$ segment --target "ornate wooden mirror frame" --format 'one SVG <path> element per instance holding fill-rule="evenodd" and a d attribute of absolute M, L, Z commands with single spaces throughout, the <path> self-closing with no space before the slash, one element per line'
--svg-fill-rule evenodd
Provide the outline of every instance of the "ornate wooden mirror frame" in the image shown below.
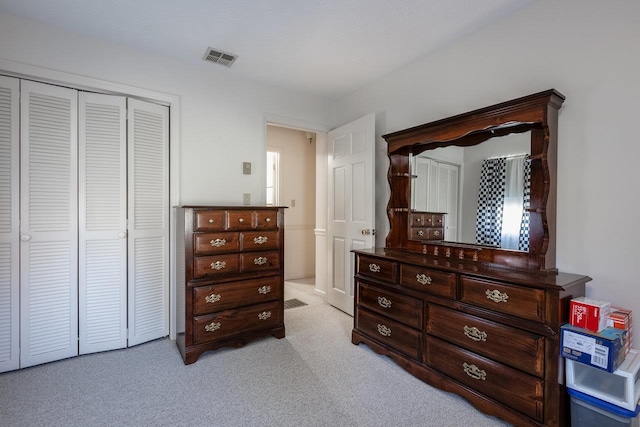
<path fill-rule="evenodd" d="M 557 148 L 558 111 L 566 97 L 553 89 L 458 115 L 382 136 L 388 142 L 390 197 L 387 207 L 390 229 L 386 239 L 386 249 L 404 250 L 459 260 L 487 263 L 517 269 L 556 272 L 555 259 Z M 472 146 L 492 138 L 531 130 L 530 224 L 529 251 L 525 252 L 443 241 L 429 242 L 412 241 L 408 237 L 408 220 L 411 203 L 411 183 L 410 154 L 416 155 L 426 150 L 449 146 Z"/>

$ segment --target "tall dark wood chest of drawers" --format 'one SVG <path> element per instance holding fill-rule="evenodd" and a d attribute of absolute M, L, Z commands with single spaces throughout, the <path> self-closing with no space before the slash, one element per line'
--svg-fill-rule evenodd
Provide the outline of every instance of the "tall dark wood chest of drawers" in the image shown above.
<path fill-rule="evenodd" d="M 233 206 L 182 206 L 176 208 L 176 281 L 177 345 L 186 365 L 195 362 L 203 352 L 226 346 L 239 347 L 254 339 L 268 335 L 280 338 L 285 337 L 284 314 L 284 207 Z"/>

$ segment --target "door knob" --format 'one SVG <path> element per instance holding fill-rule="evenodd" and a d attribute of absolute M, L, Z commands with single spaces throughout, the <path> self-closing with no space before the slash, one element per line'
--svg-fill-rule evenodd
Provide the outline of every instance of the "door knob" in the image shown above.
<path fill-rule="evenodd" d="M 20 240 L 24 242 L 27 242 L 31 240 L 31 236 L 27 234 L 23 234 L 25 235 L 21 235 Z"/>
<path fill-rule="evenodd" d="M 118 232 L 118 237 L 121 238 L 121 239 L 126 237 L 127 236 L 126 232 L 120 232 L 119 234 Z"/>
<path fill-rule="evenodd" d="M 371 230 L 369 229 L 363 229 L 361 232 L 362 235 L 369 235 L 371 234 Z"/>

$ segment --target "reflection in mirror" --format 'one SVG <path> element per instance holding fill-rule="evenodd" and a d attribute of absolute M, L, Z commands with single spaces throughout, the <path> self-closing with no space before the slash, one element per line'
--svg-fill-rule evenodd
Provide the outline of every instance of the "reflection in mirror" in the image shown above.
<path fill-rule="evenodd" d="M 412 183 L 411 188 L 411 210 L 416 211 L 445 213 L 445 241 L 487 246 L 528 252 L 528 213 L 524 209 L 528 200 L 526 191 L 528 180 L 529 162 L 525 157 L 530 154 L 531 135 L 529 131 L 493 138 L 476 145 L 468 147 L 449 146 L 425 151 L 411 158 Z"/>

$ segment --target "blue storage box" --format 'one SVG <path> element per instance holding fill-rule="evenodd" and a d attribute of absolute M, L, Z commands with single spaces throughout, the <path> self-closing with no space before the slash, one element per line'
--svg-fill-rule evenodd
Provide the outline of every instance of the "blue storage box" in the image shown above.
<path fill-rule="evenodd" d="M 626 346 L 627 338 L 627 331 L 614 328 L 608 328 L 600 332 L 594 332 L 568 324 L 561 326 L 561 353 L 563 357 L 581 362 L 609 372 L 613 372 L 621 365 L 625 358 L 628 347 Z"/>
<path fill-rule="evenodd" d="M 571 400 L 571 427 L 640 427 L 638 416 L 640 412 L 640 406 L 636 406 L 635 411 L 630 411 L 588 395 L 572 389 L 567 389 Z"/>

